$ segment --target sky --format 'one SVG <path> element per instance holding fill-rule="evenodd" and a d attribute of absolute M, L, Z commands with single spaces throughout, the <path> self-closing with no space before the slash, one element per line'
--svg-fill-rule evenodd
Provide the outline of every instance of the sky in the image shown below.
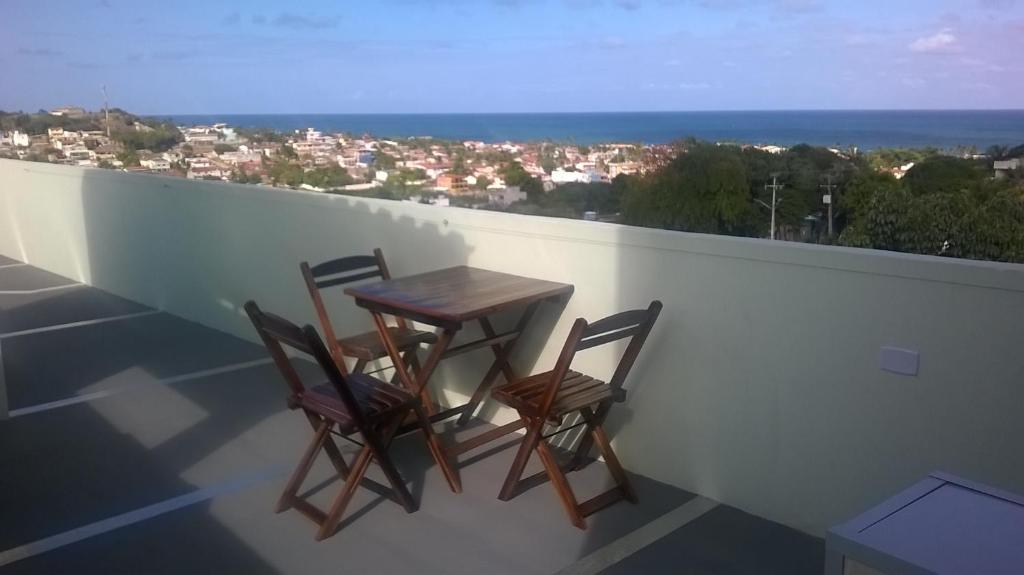
<path fill-rule="evenodd" d="M 1024 107 L 1024 0 L 446 0 L 290 1 L 4 0 L 0 29 L 0 110 L 35 110 L 67 105 L 101 108 L 105 84 L 112 105 L 140 114 L 534 112 L 690 110 L 912 109 L 1016 109 Z"/>

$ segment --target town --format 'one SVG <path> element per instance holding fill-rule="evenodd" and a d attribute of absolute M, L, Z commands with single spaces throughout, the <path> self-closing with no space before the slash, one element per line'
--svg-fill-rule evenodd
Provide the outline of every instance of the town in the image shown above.
<path fill-rule="evenodd" d="M 538 194 L 571 184 L 608 184 L 618 176 L 646 174 L 672 157 L 676 147 L 665 144 L 610 143 L 585 146 L 572 143 L 538 142 L 487 143 L 479 141 L 450 142 L 427 137 L 387 139 L 341 133 L 323 133 L 313 128 L 284 135 L 275 131 L 237 128 L 223 123 L 203 126 L 177 126 L 131 115 L 121 110 L 93 113 L 78 107 L 65 107 L 30 115 L 1 114 L 10 129 L 0 132 L 0 157 L 209 180 L 217 180 L 413 201 L 434 205 L 505 209 Z M 615 215 L 587 210 L 576 217 L 614 219 Z M 753 147 L 776 155 L 786 150 L 781 146 L 767 145 Z"/>
<path fill-rule="evenodd" d="M 617 143 L 450 141 L 427 136 L 391 138 L 345 133 L 325 133 L 313 127 L 287 132 L 217 123 L 209 125 L 178 125 L 168 120 L 137 116 L 116 108 L 93 113 L 74 106 L 30 114 L 0 112 L 0 157 L 117 170 L 429 204 L 618 223 L 682 231 L 840 245 L 999 261 L 1024 261 L 1024 146 L 963 147 L 952 150 L 884 148 L 862 152 L 856 148 L 716 142 L 682 138 L 670 144 Z"/>

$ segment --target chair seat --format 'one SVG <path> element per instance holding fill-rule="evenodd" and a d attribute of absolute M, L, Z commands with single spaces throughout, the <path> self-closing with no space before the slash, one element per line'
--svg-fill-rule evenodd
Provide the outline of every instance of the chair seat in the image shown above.
<path fill-rule="evenodd" d="M 549 418 L 553 420 L 560 420 L 564 415 L 604 401 L 623 401 L 626 393 L 622 390 L 617 391 L 604 382 L 575 371 L 569 371 L 560 384 Z M 496 387 L 492 393 L 493 397 L 503 403 L 528 415 L 540 416 L 540 404 L 552 377 L 552 371 L 531 376 Z"/>
<path fill-rule="evenodd" d="M 372 361 L 386 356 L 387 352 L 384 346 L 378 331 L 373 331 L 345 338 L 338 340 L 339 345 L 346 356 Z M 391 337 L 399 349 L 403 351 L 417 347 L 422 344 L 431 344 L 437 341 L 436 335 L 430 332 L 392 326 L 387 329 Z"/>
<path fill-rule="evenodd" d="M 364 374 L 349 374 L 346 379 L 353 394 L 362 408 L 366 418 L 372 420 L 398 409 L 412 405 L 417 399 L 405 390 Z M 338 423 L 341 431 L 345 433 L 355 428 L 348 411 L 332 383 L 326 382 L 308 388 L 293 401 L 299 407 L 316 413 Z"/>

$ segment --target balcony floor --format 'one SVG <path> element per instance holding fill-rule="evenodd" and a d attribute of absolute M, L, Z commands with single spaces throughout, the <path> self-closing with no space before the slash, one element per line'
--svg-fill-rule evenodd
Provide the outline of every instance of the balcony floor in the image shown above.
<path fill-rule="evenodd" d="M 417 434 L 396 440 L 395 460 L 422 507 L 412 514 L 364 489 L 358 493 L 338 534 L 322 543 L 313 542 L 314 525 L 296 512 L 272 513 L 273 503 L 312 432 L 302 416 L 285 408 L 283 383 L 259 346 L 0 256 L 0 375 L 5 379 L 11 418 L 0 422 L 0 451 L 6 460 L 0 484 L 0 566 L 4 573 L 421 573 L 555 573 L 561 571 L 623 573 L 821 573 L 823 559 L 822 541 L 721 504 L 686 524 L 667 521 L 703 501 L 688 492 L 634 474 L 640 505 L 617 504 L 591 517 L 587 532 L 569 525 L 550 486 L 538 486 L 508 503 L 495 498 L 513 454 L 515 439 L 467 454 L 460 463 L 465 493 L 450 493 Z M 314 501 L 323 506 L 340 486 L 328 465 L 321 459 L 308 483 Z M 599 462 L 569 476 L 582 499 L 606 487 L 607 473 Z M 303 373 L 312 376 L 316 369 L 307 363 Z M 621 561 L 599 561 L 613 554 Z M 638 551 L 622 554 L 628 544 Z"/>

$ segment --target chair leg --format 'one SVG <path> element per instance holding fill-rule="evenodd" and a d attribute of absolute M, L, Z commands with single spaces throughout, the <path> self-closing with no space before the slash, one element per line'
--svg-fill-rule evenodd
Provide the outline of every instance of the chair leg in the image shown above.
<path fill-rule="evenodd" d="M 275 509 L 277 513 L 283 512 L 291 507 L 299 488 L 311 469 L 314 461 L 329 433 L 331 423 L 325 420 L 320 422 L 316 432 L 299 463 L 286 485 L 285 489 L 279 499 Z"/>
<path fill-rule="evenodd" d="M 460 477 L 445 452 L 430 423 L 428 418 L 420 406 L 415 406 L 413 409 L 416 418 L 424 435 L 430 452 L 433 457 L 438 464 L 453 493 L 461 493 L 462 489 Z"/>
<path fill-rule="evenodd" d="M 359 486 L 372 458 L 372 453 L 370 447 L 366 445 L 358 454 L 352 466 L 351 471 L 341 491 L 331 506 L 315 537 L 318 542 L 332 535 L 335 531 L 349 502 Z"/>
<path fill-rule="evenodd" d="M 586 529 L 587 525 L 580 511 L 578 503 L 565 475 L 560 468 L 554 455 L 545 441 L 541 440 L 537 445 L 536 449 L 556 491 L 573 525 L 580 529 Z"/>
<path fill-rule="evenodd" d="M 511 467 L 499 494 L 499 500 L 508 501 L 516 495 L 516 489 L 527 464 L 532 453 L 540 441 L 543 427 L 543 421 L 527 419 L 527 432 L 520 445 Z"/>
<path fill-rule="evenodd" d="M 347 465 L 337 445 L 328 431 L 323 443 L 323 448 L 336 470 L 342 478 L 347 477 L 349 470 Z M 306 416 L 314 430 L 318 430 L 321 423 L 324 419 L 310 412 L 306 412 Z"/>
<path fill-rule="evenodd" d="M 595 425 L 600 425 L 604 420 L 610 408 L 610 403 L 604 403 L 598 406 L 596 414 L 592 413 L 589 408 L 585 408 L 581 413 L 586 422 L 583 433 L 580 436 L 580 442 L 577 447 L 569 467 L 572 471 L 577 471 L 582 469 L 590 463 L 589 454 L 593 445 L 593 439 L 592 432 Z"/>
<path fill-rule="evenodd" d="M 371 449 L 372 454 L 391 486 L 398 501 L 409 514 L 417 510 L 417 506 L 404 481 L 388 455 L 387 448 L 396 431 L 405 418 L 405 413 L 396 417 L 390 422 L 379 440 L 375 437 L 365 437 L 366 445 Z"/>
<path fill-rule="evenodd" d="M 352 369 L 351 373 L 356 374 L 361 374 L 363 373 L 368 362 L 366 359 L 357 358 L 357 359 Z"/>
<path fill-rule="evenodd" d="M 625 499 L 634 504 L 638 503 L 638 498 L 629 480 L 627 475 L 612 448 L 602 425 L 598 424 L 592 429 L 592 435 L 609 471 L 618 485 Z"/>

